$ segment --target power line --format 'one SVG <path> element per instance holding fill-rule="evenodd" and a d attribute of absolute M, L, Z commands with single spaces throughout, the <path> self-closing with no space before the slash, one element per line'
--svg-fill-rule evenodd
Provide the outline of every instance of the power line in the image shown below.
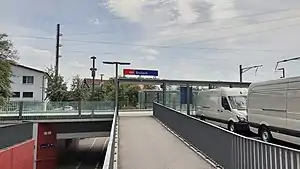
<path fill-rule="evenodd" d="M 300 23 L 296 23 L 298 24 L 286 25 L 281 27 L 277 27 L 273 28 L 260 31 L 251 32 L 247 33 L 238 34 L 230 36 L 221 37 L 208 39 L 197 41 L 190 42 L 186 43 L 176 44 L 178 45 L 172 45 L 172 47 L 178 47 L 180 46 L 193 44 L 198 43 L 203 43 L 210 42 L 218 40 L 228 39 L 236 37 L 246 36 L 258 34 L 266 32 L 274 31 L 284 28 L 289 27 L 300 26 Z"/>
<path fill-rule="evenodd" d="M 151 40 L 158 39 L 164 40 L 164 38 L 178 37 L 190 35 L 195 35 L 199 34 L 203 32 L 209 32 L 213 31 L 222 30 L 233 28 L 244 27 L 249 26 L 258 25 L 266 23 L 280 21 L 284 20 L 300 18 L 300 15 L 295 15 L 297 16 L 291 16 L 280 18 L 273 19 L 259 22 L 248 24 L 243 24 L 228 26 L 218 27 L 213 29 L 197 31 L 193 32 L 185 33 L 178 34 L 170 36 L 166 36 L 163 38 L 158 38 L 160 37 L 155 38 L 151 38 Z"/>
<path fill-rule="evenodd" d="M 93 41 L 79 40 L 75 40 L 74 40 L 69 39 L 64 41 L 68 41 L 75 42 L 92 43 L 96 43 L 110 45 L 128 46 L 143 47 L 163 48 L 165 49 L 168 48 L 174 48 L 192 50 L 212 50 L 229 51 L 249 51 L 266 52 L 287 52 L 289 51 L 279 50 L 261 49 L 240 49 L 222 48 L 206 48 L 200 47 L 196 48 L 188 47 L 177 47 L 170 45 L 169 46 L 165 45 L 151 45 L 139 44 L 135 44 L 119 42 L 100 41 Z"/>
<path fill-rule="evenodd" d="M 172 48 L 190 50 L 203 50 L 230 51 L 235 51 L 262 52 L 280 52 L 284 53 L 289 52 L 296 52 L 294 51 L 281 50 L 265 49 L 246 49 L 226 48 L 215 48 L 195 47 L 184 47 L 173 45 L 155 45 L 139 44 L 127 43 L 123 42 L 105 41 L 96 41 L 84 40 L 68 39 L 64 39 L 64 41 L 75 42 L 85 43 L 100 44 L 111 45 L 124 46 L 128 46 L 133 47 L 131 46 L 140 47 L 148 47 L 165 49 Z M 55 38 L 44 37 L 26 36 L 19 36 L 9 35 L 12 37 L 16 37 L 33 39 L 48 40 L 55 40 Z M 259 32 L 253 32 L 256 33 L 261 33 Z M 215 40 L 222 39 L 220 38 L 219 38 Z M 221 37 L 224 38 L 226 37 Z"/>
<path fill-rule="evenodd" d="M 207 31 L 204 30 L 195 32 L 187 33 L 177 34 L 172 36 L 168 36 L 165 38 L 175 37 L 179 37 L 189 35 L 196 35 L 202 32 L 209 32 L 214 31 L 227 29 L 234 28 L 250 26 L 263 24 L 272 22 L 283 21 L 281 20 L 295 19 L 300 18 L 300 15 L 295 15 L 297 16 L 291 16 L 279 18 L 263 21 L 249 24 L 244 24 L 228 26 L 220 27 L 215 29 L 211 29 Z M 156 38 L 152 38 L 151 40 L 158 39 Z M 70 45 L 66 45 L 69 46 L 74 46 L 74 44 Z M 159 38 L 162 40 L 164 40 L 164 38 Z M 81 45 L 79 44 L 81 43 L 77 44 L 77 45 Z"/>
<path fill-rule="evenodd" d="M 265 15 L 270 14 L 283 12 L 293 10 L 299 9 L 300 7 L 294 7 L 292 8 L 282 9 L 278 10 L 274 10 L 266 12 L 250 14 L 246 15 L 234 16 L 233 17 L 221 18 L 210 20 L 198 21 L 186 24 L 187 25 L 180 25 L 176 24 L 172 25 L 156 26 L 155 29 L 158 28 L 166 28 L 170 27 L 185 26 L 199 24 L 208 23 L 217 21 L 222 20 L 233 19 L 242 18 L 246 18 L 256 16 Z M 73 33 L 70 35 L 85 35 L 102 34 L 114 34 L 117 32 L 107 31 L 96 31 L 98 32 L 94 32 L 88 33 L 90 32 L 83 32 Z M 234 2 L 239 2 L 237 1 L 231 1 Z M 218 5 L 214 5 L 212 6 L 216 6 Z"/>
<path fill-rule="evenodd" d="M 219 6 L 219 4 L 215 4 L 211 6 L 210 5 L 207 9 L 206 7 L 205 10 L 204 10 L 197 14 L 202 14 L 208 11 L 217 6 Z M 227 1 L 226 4 L 233 4 L 242 2 L 246 2 L 242 0 L 234 0 L 232 1 Z"/>
<path fill-rule="evenodd" d="M 298 9 L 298 11 L 300 7 L 294 7 L 292 8 L 282 9 L 278 10 L 274 10 L 266 12 L 250 14 L 246 15 L 234 16 L 233 17 L 221 18 L 210 20 L 198 21 L 194 22 L 184 25 L 184 26 L 189 25 L 200 24 L 204 23 L 208 23 L 217 21 L 221 20 L 234 19 L 248 17 L 264 15 L 270 14 L 283 12 L 287 11 L 294 10 Z M 177 26 L 181 26 L 183 25 L 174 24 L 176 25 L 169 25 L 154 27 L 157 28 L 164 28 Z"/>
<path fill-rule="evenodd" d="M 71 33 L 67 35 L 76 35 L 77 36 L 82 35 L 86 35 L 101 34 L 114 34 L 117 32 L 107 31 L 99 31 L 95 32 L 85 32 Z"/>
<path fill-rule="evenodd" d="M 214 58 L 208 58 L 194 57 L 190 57 L 174 56 L 166 56 L 172 58 L 184 59 L 199 60 L 213 61 L 216 60 L 228 61 L 230 58 L 226 57 Z M 81 51 L 73 50 L 75 51 L 71 50 L 66 50 L 66 52 L 77 53 L 89 53 L 86 51 Z"/>

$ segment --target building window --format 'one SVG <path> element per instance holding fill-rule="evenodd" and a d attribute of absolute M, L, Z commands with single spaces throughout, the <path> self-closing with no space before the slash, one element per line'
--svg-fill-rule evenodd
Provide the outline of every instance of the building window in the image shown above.
<path fill-rule="evenodd" d="M 23 98 L 33 98 L 33 92 L 23 92 Z"/>
<path fill-rule="evenodd" d="M 23 76 L 23 84 L 33 84 L 34 82 L 34 76 Z"/>
<path fill-rule="evenodd" d="M 20 98 L 20 92 L 13 92 L 12 97 L 13 98 Z"/>

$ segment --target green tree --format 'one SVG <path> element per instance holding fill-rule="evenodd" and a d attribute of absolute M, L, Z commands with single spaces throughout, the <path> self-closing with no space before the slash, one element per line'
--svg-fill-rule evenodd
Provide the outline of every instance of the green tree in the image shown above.
<path fill-rule="evenodd" d="M 46 71 L 47 73 L 47 78 L 48 86 L 46 90 L 47 98 L 51 101 L 64 101 L 69 100 L 69 93 L 67 90 L 67 84 L 64 80 L 63 76 L 59 75 L 56 78 L 55 73 L 55 69 L 51 66 L 49 69 L 48 67 Z"/>
<path fill-rule="evenodd" d="M 141 90 L 139 86 L 138 85 L 130 84 L 121 84 L 119 88 L 119 103 L 120 107 L 136 107 L 138 103 L 138 92 Z M 114 78 L 110 78 L 103 86 L 103 91 L 104 99 L 108 101 L 115 101 L 115 87 Z"/>
<path fill-rule="evenodd" d="M 153 85 L 145 84 L 147 85 L 144 85 L 143 89 L 144 87 L 144 89 L 153 90 L 157 89 L 157 86 Z"/>
<path fill-rule="evenodd" d="M 10 90 L 10 86 L 11 82 L 10 78 L 12 74 L 11 68 L 11 64 L 17 59 L 17 52 L 14 48 L 12 42 L 9 40 L 7 35 L 5 34 L 0 34 L 0 106 L 4 105 L 8 99 L 11 95 Z"/>
<path fill-rule="evenodd" d="M 71 86 L 71 96 L 72 100 L 80 101 L 81 100 L 86 100 L 90 98 L 91 94 L 89 88 L 85 87 L 84 82 L 84 80 L 78 75 L 77 75 L 73 78 Z"/>
<path fill-rule="evenodd" d="M 103 87 L 101 86 L 95 86 L 94 100 L 97 101 L 105 101 L 105 94 L 103 90 Z"/>

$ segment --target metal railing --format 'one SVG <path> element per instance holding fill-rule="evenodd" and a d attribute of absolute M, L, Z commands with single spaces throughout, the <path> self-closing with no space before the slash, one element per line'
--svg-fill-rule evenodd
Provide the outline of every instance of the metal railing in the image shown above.
<path fill-rule="evenodd" d="M 172 109 L 157 103 L 153 104 L 154 117 L 161 121 L 163 123 L 169 128 L 179 135 L 214 162 L 218 164 L 223 168 L 228 169 L 300 169 L 300 151 L 285 147 L 242 136 L 206 122 L 184 114 Z"/>
<path fill-rule="evenodd" d="M 84 117 L 102 115 L 108 113 L 106 112 L 111 112 L 113 115 L 114 107 L 114 102 L 108 101 L 72 101 L 70 102 L 10 102 L 4 106 L 0 108 L 0 120 L 4 120 L 8 119 L 13 120 L 21 119 L 28 120 L 34 117 L 45 118 L 52 118 L 56 116 L 59 118 L 67 118 L 63 116 L 71 116 L 75 118 L 80 118 Z M 94 114 L 92 114 L 92 110 L 94 110 Z"/>
<path fill-rule="evenodd" d="M 111 129 L 110 134 L 110 136 L 107 148 L 105 157 L 104 162 L 102 169 L 117 169 L 117 165 L 118 149 L 118 121 L 119 119 L 117 109 L 116 109 L 114 113 L 114 115 Z"/>

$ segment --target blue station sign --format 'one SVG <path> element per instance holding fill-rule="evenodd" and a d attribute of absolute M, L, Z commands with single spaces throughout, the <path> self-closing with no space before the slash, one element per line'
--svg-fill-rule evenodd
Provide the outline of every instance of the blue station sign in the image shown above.
<path fill-rule="evenodd" d="M 123 74 L 126 75 L 132 75 L 147 76 L 158 76 L 158 70 L 149 70 L 133 69 L 123 69 Z"/>

